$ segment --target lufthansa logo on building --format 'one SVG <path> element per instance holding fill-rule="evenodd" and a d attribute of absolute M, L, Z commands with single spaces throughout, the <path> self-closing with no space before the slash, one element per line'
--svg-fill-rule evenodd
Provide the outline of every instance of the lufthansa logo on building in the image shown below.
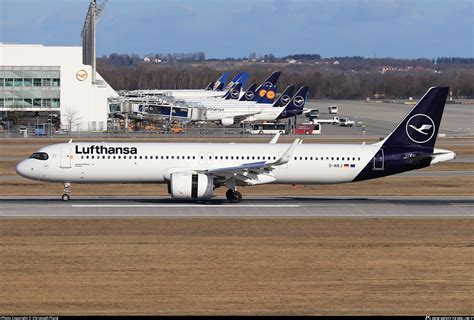
<path fill-rule="evenodd" d="M 406 124 L 406 132 L 410 140 L 416 143 L 421 144 L 425 143 L 432 139 L 434 135 L 435 131 L 435 125 L 433 120 L 428 116 L 424 114 L 416 114 L 409 119 Z"/>
<path fill-rule="evenodd" d="M 87 79 L 88 75 L 87 71 L 86 71 L 82 69 L 83 70 L 79 70 L 76 74 L 76 76 L 77 80 L 81 81 L 85 81 Z"/>

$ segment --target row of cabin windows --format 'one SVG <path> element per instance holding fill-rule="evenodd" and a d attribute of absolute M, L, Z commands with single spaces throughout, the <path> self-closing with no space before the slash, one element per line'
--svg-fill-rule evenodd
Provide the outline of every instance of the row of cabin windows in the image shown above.
<path fill-rule="evenodd" d="M 195 160 L 196 156 L 145 156 L 119 156 L 112 155 L 104 156 L 94 156 L 82 155 L 80 159 L 158 159 L 165 160 L 163 159 L 190 160 Z M 218 160 L 255 160 L 277 160 L 276 156 L 237 156 L 208 156 L 209 160 L 213 159 Z M 303 160 L 307 161 L 320 160 L 329 160 L 333 161 L 335 160 L 348 161 L 356 161 L 356 156 L 354 157 L 301 157 L 303 156 L 297 157 L 295 155 L 294 160 Z M 204 159 L 204 156 L 200 156 L 200 159 Z M 360 161 L 360 157 L 358 157 L 357 161 Z"/>
<path fill-rule="evenodd" d="M 294 160 L 311 160 L 309 161 L 316 160 L 329 160 L 333 161 L 335 160 L 340 161 L 338 160 L 345 161 L 356 161 L 356 157 L 315 157 L 296 157 L 295 155 Z M 357 161 L 360 161 L 360 157 L 357 157 Z"/>

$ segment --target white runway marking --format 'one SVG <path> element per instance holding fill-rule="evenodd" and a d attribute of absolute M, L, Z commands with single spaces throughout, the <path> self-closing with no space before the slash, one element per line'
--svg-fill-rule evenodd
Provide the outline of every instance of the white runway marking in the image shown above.
<path fill-rule="evenodd" d="M 71 207 L 82 208 L 200 208 L 220 208 L 224 207 L 237 208 L 298 208 L 302 206 L 298 205 L 262 205 L 239 205 L 231 204 L 222 205 L 190 204 L 160 204 L 152 205 L 154 204 L 146 205 L 135 205 L 103 204 L 93 204 L 89 205 L 85 204 L 83 205 L 80 204 L 76 205 L 71 205 Z"/>

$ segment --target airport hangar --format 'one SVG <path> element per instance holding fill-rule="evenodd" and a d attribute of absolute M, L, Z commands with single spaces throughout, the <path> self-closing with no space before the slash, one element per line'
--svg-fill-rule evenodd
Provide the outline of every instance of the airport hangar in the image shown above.
<path fill-rule="evenodd" d="M 0 114 L 4 119 L 18 113 L 18 119 L 34 121 L 40 117 L 44 119 L 52 114 L 61 117 L 61 128 L 67 128 L 70 123 L 72 131 L 107 131 L 107 119 L 109 111 L 109 99 L 119 96 L 104 79 L 97 73 L 93 74 L 93 66 L 83 64 L 83 48 L 79 46 L 75 47 L 57 46 L 47 46 L 32 44 L 14 44 L 0 43 Z"/>

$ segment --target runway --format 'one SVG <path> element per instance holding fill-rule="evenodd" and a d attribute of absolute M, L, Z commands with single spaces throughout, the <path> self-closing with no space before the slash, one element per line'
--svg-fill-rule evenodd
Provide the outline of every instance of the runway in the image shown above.
<path fill-rule="evenodd" d="M 404 217 L 438 217 L 447 218 L 474 217 L 474 197 L 437 197 L 433 198 L 425 197 L 316 197 L 247 197 L 239 204 L 228 203 L 224 198 L 217 197 L 206 202 L 199 202 L 181 201 L 167 197 L 74 197 L 68 202 L 61 201 L 58 197 L 38 196 L 36 197 L 0 197 L 0 217 L 6 218 L 21 217 L 49 218 L 64 217 L 78 218 L 82 217 L 101 218 L 113 217 L 200 218 L 244 218 L 307 217 L 349 217 L 353 218 Z"/>

